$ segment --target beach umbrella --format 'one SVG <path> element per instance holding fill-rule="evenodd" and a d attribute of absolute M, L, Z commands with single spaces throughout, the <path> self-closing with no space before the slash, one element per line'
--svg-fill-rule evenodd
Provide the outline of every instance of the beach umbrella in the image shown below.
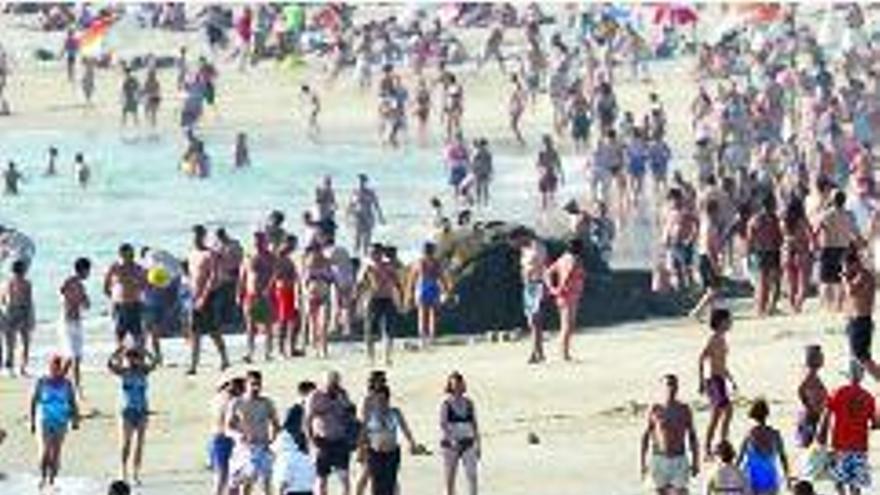
<path fill-rule="evenodd" d="M 695 9 L 690 5 L 684 4 L 671 4 L 665 4 L 657 5 L 654 10 L 653 20 L 654 24 L 671 25 L 679 26 L 684 25 L 694 24 L 698 21 L 699 16 Z"/>
<path fill-rule="evenodd" d="M 77 36 L 77 40 L 81 53 L 86 56 L 99 56 L 104 50 L 104 42 L 111 28 L 115 22 L 115 19 L 110 13 L 96 18 L 92 20 L 87 27 L 80 31 Z"/>

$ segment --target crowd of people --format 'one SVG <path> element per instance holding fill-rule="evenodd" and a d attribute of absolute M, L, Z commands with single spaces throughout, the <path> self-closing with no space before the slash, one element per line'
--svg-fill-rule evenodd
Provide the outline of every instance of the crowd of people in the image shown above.
<path fill-rule="evenodd" d="M 631 219 L 645 214 L 656 234 L 651 263 L 654 291 L 701 292 L 690 315 L 708 321 L 710 336 L 698 359 L 697 389 L 710 403 L 709 423 L 700 443 L 691 407 L 679 400 L 679 374 L 664 375 L 665 400 L 650 407 L 641 444 L 640 468 L 659 494 L 685 493 L 704 461 L 714 464 L 705 486 L 708 494 L 776 494 L 787 486 L 798 495 L 814 494 L 810 479 L 829 474 L 840 494 L 858 495 L 869 489 L 868 436 L 878 417 L 873 396 L 861 385 L 866 374 L 880 381 L 880 368 L 871 355 L 876 270 L 880 269 L 880 212 L 874 166 L 880 80 L 880 51 L 871 43 L 852 44 L 836 54 L 792 8 L 777 6 L 772 28 L 735 30 L 716 42 L 672 42 L 677 30 L 664 28 L 662 41 L 652 48 L 636 28 L 596 11 L 570 22 L 586 30 L 557 31 L 537 6 L 459 9 L 453 22 L 488 25 L 481 53 L 470 57 L 447 23 L 419 17 L 406 24 L 396 17 L 357 24 L 346 7 L 322 6 L 314 17 L 264 4 L 239 8 L 208 7 L 200 17 L 210 51 L 191 71 L 185 48 L 172 61 L 183 100 L 179 121 L 188 143 L 181 167 L 192 176 L 209 177 L 210 161 L 199 133 L 204 106 L 217 104 L 218 53 L 235 59 L 240 70 L 267 59 L 322 54 L 329 84 L 349 70 L 364 92 L 377 86 L 378 141 L 392 147 L 408 145 L 408 115 L 416 117 L 416 141 L 425 146 L 436 119 L 455 205 L 463 209 L 487 206 L 496 169 L 489 140 L 466 129 L 468 61 L 479 75 L 496 65 L 509 85 L 507 115 L 512 141 L 527 151 L 529 143 L 521 122 L 527 109 L 549 102 L 554 123 L 541 137 L 535 163 L 536 210 L 559 211 L 558 192 L 566 180 L 562 157 L 570 148 L 589 179 L 583 201 L 564 204 L 575 238 L 556 259 L 549 258 L 546 241 L 526 226 L 513 230 L 508 241 L 518 251 L 524 319 L 533 343 L 528 363 L 543 363 L 550 302 L 559 320 L 559 357 L 572 361 L 572 339 L 589 275 L 584 268 L 585 242 L 593 243 L 608 261 L 617 231 L 642 228 Z M 353 252 L 337 244 L 337 201 L 331 176 L 316 189 L 314 211 L 303 216 L 307 231 L 302 239 L 285 226 L 284 213 L 274 211 L 245 247 L 224 228 L 193 227 L 191 249 L 183 261 L 161 250 L 123 244 L 104 277 L 103 293 L 111 305 L 117 347 L 106 366 L 120 380 L 121 479 L 139 483 L 148 421 L 148 375 L 165 362 L 160 339 L 182 330 L 191 350 L 187 374 L 198 373 L 202 335 L 213 341 L 222 371 L 232 365 L 224 335 L 241 328 L 246 334 L 245 364 L 254 365 L 259 338 L 264 360 L 312 355 L 327 359 L 331 335 L 350 336 L 360 327 L 370 364 L 376 364 L 375 340 L 383 338 L 382 364 L 392 365 L 393 338 L 401 334 L 403 313 L 414 308 L 421 348 L 436 342 L 439 310 L 455 297 L 455 279 L 436 242 L 426 242 L 418 260 L 401 262 L 394 247 L 373 242 L 373 228 L 386 218 L 366 175 L 361 175 L 346 212 L 353 227 Z M 261 373 L 254 367 L 244 375 L 224 379 L 218 389 L 210 448 L 216 495 L 253 492 L 326 495 L 331 474 L 350 492 L 349 462 L 353 454 L 363 467 L 353 491 L 385 495 L 401 493 L 397 478 L 404 440 L 414 455 L 428 453 L 415 439 L 382 374 L 373 374 L 359 409 L 332 372 L 321 387 L 307 381 L 299 385 L 300 398 L 283 420 L 274 402 L 263 393 Z M 795 396 L 803 410 L 795 432 L 798 445 L 811 458 L 812 472 L 795 473 L 783 433 L 769 424 L 771 402 L 758 397 L 749 404 L 750 429 L 738 447 L 729 439 L 738 385 L 731 372 L 727 335 L 735 323 L 724 297 L 730 279 L 745 280 L 753 289 L 755 314 L 766 318 L 782 312 L 781 301 L 800 314 L 814 285 L 823 310 L 846 316 L 848 383 L 829 391 L 819 373 L 825 362 L 820 346 L 806 349 L 806 374 Z M 54 484 L 67 430 L 78 428 L 84 350 L 83 321 L 92 304 L 86 285 L 93 262 L 84 256 L 58 290 L 64 307 L 59 328 L 60 354 L 50 360 L 48 373 L 37 380 L 30 408 L 31 427 L 40 440 L 41 486 Z M 644 104 L 625 109 L 616 95 L 623 84 L 642 84 L 650 77 L 648 61 L 679 45 L 692 48 L 700 88 L 690 107 L 690 158 L 672 147 L 670 113 L 658 92 L 646 91 Z M 480 446 L 475 403 L 467 396 L 464 378 L 455 372 L 448 377 L 439 423 L 447 495 L 455 494 L 458 469 L 463 469 L 470 495 L 476 495 Z M 18 260 L 3 288 L 5 366 L 10 374 L 27 375 L 35 306 L 27 262 Z M 120 96 L 122 125 L 137 124 L 142 114 L 153 128 L 162 102 L 158 57 L 125 62 Z M 92 101 L 97 60 L 80 53 L 74 26 L 62 48 L 69 81 L 79 81 L 86 103 Z M 310 139 L 320 140 L 321 88 L 302 84 L 299 92 Z M 175 6 L 156 6 L 144 23 L 174 30 L 192 21 Z M 10 112 L 4 90 L 11 70 L 0 48 L 0 114 Z M 246 133 L 236 135 L 235 167 L 251 165 Z M 859 6 L 847 6 L 845 29 L 858 32 L 866 22 Z M 96 14 L 86 19 L 52 10 L 45 21 L 88 26 Z M 11 162 L 4 175 L 6 194 L 18 194 L 22 175 Z M 91 171 L 80 154 L 76 160 L 79 185 L 86 188 Z M 436 225 L 442 235 L 452 224 L 435 201 Z M 52 147 L 47 174 L 54 173 L 58 152 Z M 525 43 L 512 49 L 508 40 L 514 30 Z"/>

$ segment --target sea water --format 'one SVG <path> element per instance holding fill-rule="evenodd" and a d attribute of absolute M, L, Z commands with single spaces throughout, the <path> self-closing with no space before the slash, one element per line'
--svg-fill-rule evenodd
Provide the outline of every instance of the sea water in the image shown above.
<path fill-rule="evenodd" d="M 377 192 L 388 223 L 376 228 L 375 240 L 397 245 L 405 260 L 415 257 L 422 244 L 432 236 L 430 198 L 436 196 L 444 202 L 447 215 L 454 216 L 456 210 L 439 150 L 412 146 L 397 150 L 374 146 L 333 144 L 321 145 L 295 140 L 280 132 L 249 135 L 252 167 L 236 170 L 232 166 L 234 133 L 219 131 L 203 135 L 213 163 L 211 176 L 205 180 L 187 177 L 178 170 L 184 143 L 178 135 L 151 136 L 148 131 L 35 131 L 5 132 L 0 140 L 0 159 L 16 161 L 25 177 L 18 196 L 0 196 L 0 224 L 13 226 L 31 236 L 37 247 L 30 274 L 34 286 L 38 323 L 53 326 L 60 312 L 58 289 L 77 257 L 88 256 L 94 263 L 88 287 L 93 303 L 90 317 L 106 315 L 108 304 L 101 291 L 102 278 L 122 242 L 164 249 L 183 257 L 189 248 L 191 227 L 198 222 L 212 228 L 223 226 L 247 246 L 251 232 L 263 225 L 270 210 L 284 211 L 289 231 L 303 232 L 302 212 L 314 207 L 314 190 L 326 174 L 332 177 L 341 209 L 348 203 L 360 173 L 369 174 L 370 184 Z M 493 184 L 492 207 L 476 212 L 477 218 L 532 222 L 539 216 L 536 174 L 531 157 L 516 153 L 497 153 L 495 159 L 496 180 Z M 564 156 L 569 178 L 559 200 L 584 196 L 583 157 Z M 76 185 L 73 156 L 81 151 L 92 170 L 92 180 L 85 190 Z M 58 175 L 44 177 L 49 145 L 59 148 Z M 352 236 L 341 214 L 339 242 L 350 248 Z M 87 324 L 87 335 L 96 331 L 98 340 L 109 340 L 110 334 L 104 318 L 101 330 Z M 54 342 L 54 329 L 37 333 L 37 343 Z"/>

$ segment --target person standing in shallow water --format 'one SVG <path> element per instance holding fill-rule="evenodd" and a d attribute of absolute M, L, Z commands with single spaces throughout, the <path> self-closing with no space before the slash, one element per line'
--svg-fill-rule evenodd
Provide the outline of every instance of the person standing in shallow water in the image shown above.
<path fill-rule="evenodd" d="M 18 169 L 14 161 L 9 161 L 6 170 L 3 175 L 4 181 L 4 194 L 11 196 L 17 196 L 19 193 L 19 185 L 23 180 L 24 176 Z"/>
<path fill-rule="evenodd" d="M 377 220 L 381 224 L 386 223 L 376 192 L 368 186 L 369 178 L 364 174 L 360 174 L 358 178 L 359 184 L 352 196 L 349 206 L 349 215 L 354 225 L 355 247 L 355 253 L 367 254 L 372 244 L 373 230 Z"/>

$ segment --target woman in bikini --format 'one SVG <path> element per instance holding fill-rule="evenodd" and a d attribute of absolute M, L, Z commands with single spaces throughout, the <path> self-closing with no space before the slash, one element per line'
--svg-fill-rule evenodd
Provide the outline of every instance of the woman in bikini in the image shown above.
<path fill-rule="evenodd" d="M 788 286 L 789 301 L 794 312 L 800 313 L 808 292 L 813 264 L 813 258 L 812 254 L 814 241 L 811 226 L 807 217 L 803 201 L 798 197 L 793 197 L 787 205 L 782 222 L 783 242 L 783 264 Z"/>
<path fill-rule="evenodd" d="M 564 360 L 571 361 L 570 343 L 577 321 L 579 303 L 584 289 L 585 273 L 582 263 L 582 257 L 583 245 L 581 239 L 575 239 L 569 242 L 565 253 L 552 263 L 545 273 L 545 283 L 550 293 L 554 298 L 559 312 L 561 352 Z"/>
<path fill-rule="evenodd" d="M 414 101 L 415 108 L 414 113 L 417 122 L 419 141 L 421 145 L 427 145 L 428 141 L 428 125 L 430 116 L 431 104 L 431 93 L 427 83 L 424 78 L 419 78 Z"/>
<path fill-rule="evenodd" d="M 331 288 L 334 282 L 334 277 L 330 261 L 322 252 L 320 246 L 314 244 L 307 247 L 303 272 L 303 284 L 305 298 L 307 306 L 307 321 L 313 347 L 316 351 L 319 357 L 326 358 L 328 354 L 327 330 Z"/>
<path fill-rule="evenodd" d="M 433 343 L 436 335 L 436 327 L 437 313 L 445 295 L 449 290 L 449 285 L 440 260 L 436 258 L 436 244 L 428 242 L 423 249 L 423 255 L 412 268 L 410 273 L 407 294 L 411 296 L 417 309 L 419 334 L 423 345 L 427 343 Z"/>
<path fill-rule="evenodd" d="M 441 446 L 443 453 L 446 495 L 455 495 L 457 476 L 459 464 L 463 466 L 469 489 L 469 495 L 477 495 L 478 481 L 478 464 L 480 457 L 480 437 L 475 408 L 473 401 L 466 395 L 467 387 L 463 376 L 459 372 L 454 372 L 448 377 L 445 391 L 447 397 L 442 401 L 440 414 Z"/>

